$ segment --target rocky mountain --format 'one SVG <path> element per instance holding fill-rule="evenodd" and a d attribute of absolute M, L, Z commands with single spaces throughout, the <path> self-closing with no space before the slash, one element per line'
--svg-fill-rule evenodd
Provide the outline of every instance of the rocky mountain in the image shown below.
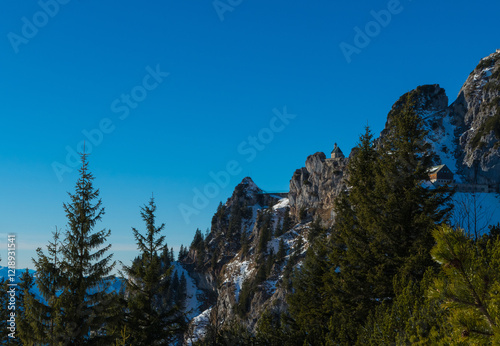
<path fill-rule="evenodd" d="M 186 340 L 196 339 L 205 333 L 204 328 L 208 325 L 237 321 L 244 324 L 250 330 L 254 329 L 259 318 L 264 310 L 268 307 L 285 310 L 284 301 L 286 286 L 282 285 L 284 269 L 291 260 L 296 264 L 304 252 L 308 225 L 299 224 L 294 227 L 287 216 L 289 212 L 288 199 L 265 193 L 248 177 L 246 177 L 235 189 L 232 195 L 225 204 L 220 205 L 212 220 L 211 232 L 205 237 L 203 246 L 191 247 L 189 254 L 182 262 L 183 267 L 189 270 L 190 274 L 198 283 L 198 288 L 203 292 L 198 298 L 206 303 L 201 308 L 200 318 L 194 319 Z M 280 240 L 283 248 L 280 254 Z M 263 273 L 264 266 L 269 266 Z"/>
<path fill-rule="evenodd" d="M 205 336 L 212 330 L 235 322 L 254 332 L 260 318 L 265 311 L 282 312 L 287 310 L 286 297 L 290 287 L 290 274 L 300 263 L 309 244 L 309 240 L 317 228 L 331 226 L 335 217 L 334 201 L 339 192 L 346 188 L 344 181 L 348 159 L 336 145 L 329 158 L 321 151 L 306 158 L 305 166 L 295 171 L 290 181 L 288 199 L 265 193 L 248 177 L 239 184 L 225 204 L 220 204 L 213 218 L 210 231 L 203 239 L 192 244 L 188 255 L 180 262 L 197 284 L 200 315 L 193 319 L 185 338 L 187 344 Z M 498 192 L 500 180 L 500 50 L 481 60 L 465 81 L 456 100 L 450 105 L 445 90 L 438 85 L 426 85 L 417 87 L 410 94 L 428 130 L 427 140 L 433 150 L 435 164 L 446 164 L 454 174 L 457 182 L 465 184 L 486 184 L 490 191 Z M 408 96 L 404 94 L 397 100 L 388 114 L 383 136 L 391 125 L 391 120 Z M 318 218 L 322 224 L 315 223 Z M 355 154 L 352 150 L 349 157 Z"/>

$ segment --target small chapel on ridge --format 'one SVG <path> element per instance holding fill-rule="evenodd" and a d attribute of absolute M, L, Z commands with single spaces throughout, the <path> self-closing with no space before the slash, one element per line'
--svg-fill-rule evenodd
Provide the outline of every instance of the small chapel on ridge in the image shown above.
<path fill-rule="evenodd" d="M 338 146 L 336 142 L 334 145 L 334 147 L 331 153 L 331 159 L 340 159 L 345 157 L 341 150 Z"/>

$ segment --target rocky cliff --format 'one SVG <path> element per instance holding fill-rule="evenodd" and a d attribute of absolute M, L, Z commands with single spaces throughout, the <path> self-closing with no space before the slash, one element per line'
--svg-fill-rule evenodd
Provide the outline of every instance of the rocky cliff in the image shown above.
<path fill-rule="evenodd" d="M 285 298 L 287 286 L 283 284 L 283 273 L 288 264 L 289 273 L 299 261 L 307 245 L 305 240 L 310 226 L 302 224 L 293 225 L 288 217 L 289 212 L 288 199 L 265 193 L 247 176 L 235 189 L 232 195 L 224 204 L 220 204 L 213 218 L 210 232 L 204 240 L 204 246 L 192 246 L 187 257 L 182 260 L 182 264 L 199 284 L 198 288 L 203 292 L 198 299 L 206 301 L 200 308 L 200 318 L 195 318 L 192 322 L 186 340 L 193 339 L 193 335 L 203 336 L 207 331 L 207 325 L 215 326 L 236 321 L 250 330 L 254 330 L 259 318 L 266 309 L 270 308 L 285 312 L 286 308 Z M 282 241 L 281 259 L 277 259 Z M 266 265 L 265 273 L 261 270 Z"/>
<path fill-rule="evenodd" d="M 331 226 L 335 217 L 334 204 L 335 197 L 346 187 L 344 182 L 348 160 L 337 147 L 328 159 L 324 153 L 319 152 L 309 156 L 303 167 L 295 171 L 290 181 L 288 199 L 266 194 L 249 178 L 245 178 L 236 188 L 225 204 L 221 203 L 212 220 L 211 229 L 201 245 L 191 246 L 189 255 L 181 262 L 197 283 L 199 289 L 204 292 L 199 316 L 193 319 L 190 330 L 191 341 L 201 337 L 211 328 L 216 328 L 236 322 L 253 332 L 264 311 L 282 312 L 287 310 L 286 299 L 291 271 L 299 265 L 309 244 L 309 236 L 318 226 L 312 220 L 321 219 L 323 227 Z M 487 184 L 498 190 L 500 180 L 500 51 L 481 60 L 479 64 L 471 73 L 462 87 L 456 100 L 450 106 L 445 90 L 436 84 L 420 86 L 410 92 L 418 112 L 422 117 L 428 130 L 427 141 L 431 144 L 435 164 L 446 164 L 455 174 L 455 179 L 464 182 L 475 182 Z M 382 138 L 391 124 L 391 120 L 408 95 L 404 94 L 398 99 L 389 111 L 385 128 L 381 133 Z"/>
<path fill-rule="evenodd" d="M 327 159 L 324 153 L 318 152 L 308 157 L 304 167 L 295 171 L 290 182 L 290 188 L 289 195 L 291 212 L 295 220 L 306 220 L 318 217 L 326 224 L 330 223 L 334 218 L 333 202 L 338 193 L 344 188 L 343 179 L 348 158 Z"/>
<path fill-rule="evenodd" d="M 471 73 L 461 89 L 457 100 L 450 106 L 450 113 L 457 120 L 459 133 L 459 146 L 461 150 L 458 156 L 461 166 L 461 173 L 469 179 L 481 181 L 492 184 L 498 184 L 500 179 L 500 51 L 498 51 L 483 59 Z"/>

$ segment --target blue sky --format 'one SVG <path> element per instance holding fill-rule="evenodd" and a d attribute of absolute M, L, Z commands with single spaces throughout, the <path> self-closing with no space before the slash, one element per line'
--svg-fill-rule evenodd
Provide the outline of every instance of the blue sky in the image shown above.
<path fill-rule="evenodd" d="M 78 176 L 71 164 L 71 154 L 84 139 L 91 150 L 90 166 L 107 212 L 98 228 L 111 228 L 114 257 L 127 263 L 137 254 L 130 227 L 145 229 L 139 212 L 153 192 L 158 206 L 157 220 L 166 224 L 167 243 L 175 249 L 191 242 L 196 228 L 207 229 L 219 201 L 225 201 L 242 178 L 249 175 L 265 191 L 286 191 L 294 170 L 303 166 L 307 156 L 318 151 L 330 152 L 335 141 L 348 154 L 367 122 L 377 134 L 383 129 L 387 112 L 400 95 L 420 85 L 439 83 L 453 102 L 463 82 L 481 58 L 500 48 L 498 25 L 499 2 L 493 1 L 432 1 L 428 0 L 378 1 L 249 1 L 231 0 L 209 1 L 113 1 L 80 0 L 4 1 L 0 13 L 0 252 L 5 266 L 7 233 L 16 233 L 18 244 L 18 267 L 30 266 L 37 246 L 46 246 L 54 227 L 67 228 L 62 204 L 68 200 Z M 205 196 L 193 201 L 198 191 Z M 222 177 L 217 186 L 215 175 Z M 345 55 L 341 47 L 350 47 Z"/>

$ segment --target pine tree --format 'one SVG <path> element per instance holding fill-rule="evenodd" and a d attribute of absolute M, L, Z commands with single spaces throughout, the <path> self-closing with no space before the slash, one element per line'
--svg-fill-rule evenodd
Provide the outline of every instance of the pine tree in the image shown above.
<path fill-rule="evenodd" d="M 450 337 L 451 331 L 447 318 L 447 312 L 441 307 L 440 302 L 426 297 L 426 293 L 434 280 L 437 276 L 435 268 L 430 268 L 419 283 L 405 277 L 395 276 L 393 283 L 395 294 L 394 300 L 383 303 L 372 310 L 365 324 L 358 335 L 357 343 L 361 345 L 388 345 L 392 344 L 399 345 L 440 345 L 447 344 L 451 341 Z"/>
<path fill-rule="evenodd" d="M 60 302 L 58 314 L 62 314 L 60 321 L 63 331 L 62 338 L 63 343 L 71 343 L 77 345 L 87 343 L 104 343 L 110 341 L 104 329 L 111 317 L 109 313 L 113 299 L 112 294 L 107 292 L 108 282 L 104 280 L 112 271 L 115 264 L 112 260 L 112 254 L 107 254 L 112 244 L 105 244 L 112 231 L 104 229 L 100 231 L 94 231 L 94 227 L 104 214 L 102 202 L 99 198 L 99 190 L 95 190 L 92 184 L 94 177 L 88 170 L 87 154 L 81 154 L 82 165 L 79 171 L 80 175 L 76 185 L 75 193 L 70 195 L 71 203 L 65 203 L 64 207 L 68 221 L 68 229 L 65 235 L 64 246 L 61 250 L 62 254 L 61 269 L 61 283 L 62 291 L 59 298 Z"/>
<path fill-rule="evenodd" d="M 289 341 L 289 336 L 282 327 L 282 319 L 279 313 L 266 309 L 261 316 L 258 321 L 256 331 L 258 343 L 257 344 L 276 346 L 288 345 L 290 340 Z"/>
<path fill-rule="evenodd" d="M 276 259 L 277 263 L 282 264 L 286 256 L 286 246 L 283 238 L 281 238 L 279 244 L 278 251 L 276 257 Z"/>
<path fill-rule="evenodd" d="M 427 133 L 424 127 L 422 118 L 416 113 L 414 99 L 416 94 L 408 94 L 406 101 L 391 117 L 389 132 L 384 136 L 378 149 L 380 163 L 375 185 L 376 203 L 380 207 L 376 216 L 376 239 L 385 251 L 381 253 L 384 262 L 383 269 L 391 278 L 398 272 L 418 280 L 422 277 L 428 266 L 432 266 L 433 262 L 429 254 L 434 242 L 431 232 L 435 225 L 447 220 L 451 209 L 451 198 L 452 192 L 445 186 L 432 189 L 423 186 L 423 182 L 428 181 L 428 170 L 432 165 L 432 154 L 430 144 L 424 141 Z"/>
<path fill-rule="evenodd" d="M 176 270 L 171 277 L 171 281 L 169 287 L 168 286 L 168 291 L 166 295 L 165 304 L 170 306 L 174 306 L 176 304 L 178 295 L 179 295 L 179 278 L 178 273 Z"/>
<path fill-rule="evenodd" d="M 170 249 L 169 256 L 169 263 L 173 263 L 175 260 L 174 252 L 173 247 Z"/>
<path fill-rule="evenodd" d="M 178 255 L 178 261 L 182 261 L 187 257 L 188 253 L 188 249 L 186 248 L 181 244 L 181 246 Z"/>
<path fill-rule="evenodd" d="M 385 274 L 377 266 L 378 250 L 375 241 L 376 198 L 374 194 L 375 180 L 378 169 L 377 164 L 377 155 L 374 145 L 373 136 L 369 128 L 365 126 L 365 133 L 361 135 L 353 156 L 349 161 L 347 168 L 347 181 L 348 191 L 343 191 L 335 201 L 336 221 L 331 239 L 331 250 L 325 263 L 319 262 L 313 265 L 320 268 L 332 267 L 322 278 L 311 280 L 323 280 L 326 292 L 325 299 L 330 305 L 330 317 L 321 316 L 323 321 L 332 320 L 329 332 L 333 339 L 345 343 L 354 343 L 360 326 L 375 303 L 371 298 L 379 296 L 386 283 L 379 278 Z M 308 280 L 305 272 L 303 280 Z M 335 324 L 335 319 L 343 322 Z"/>
<path fill-rule="evenodd" d="M 124 271 L 128 276 L 127 289 L 129 314 L 127 320 L 128 328 L 131 334 L 131 345 L 160 345 L 165 344 L 173 339 L 175 333 L 179 331 L 182 321 L 177 308 L 173 307 L 162 299 L 164 294 L 168 293 L 172 271 L 172 267 L 162 267 L 160 252 L 169 256 L 169 252 L 165 242 L 165 236 L 161 234 L 166 224 L 155 227 L 155 216 L 156 206 L 152 197 L 150 202 L 141 209 L 141 215 L 146 225 L 146 231 L 144 235 L 134 228 L 132 229 L 139 249 L 141 252 L 139 257 L 133 262 L 132 266 L 124 266 Z"/>
<path fill-rule="evenodd" d="M 331 315 L 330 309 L 325 305 L 324 294 L 324 285 L 323 278 L 328 271 L 327 261 L 328 249 L 323 242 L 318 241 L 315 246 L 309 247 L 300 270 L 294 271 L 292 280 L 294 293 L 288 297 L 289 309 L 297 326 L 296 332 L 307 336 L 303 344 L 315 344 L 324 340 L 327 332 L 327 325 L 326 323 Z"/>
<path fill-rule="evenodd" d="M 48 343 L 55 345 L 60 342 L 64 331 L 62 328 L 61 298 L 55 293 L 62 287 L 62 277 L 61 266 L 62 256 L 61 249 L 63 245 L 60 240 L 60 233 L 56 226 L 56 230 L 53 233 L 53 240 L 48 242 L 46 256 L 40 247 L 36 249 L 37 259 L 32 259 L 37 273 L 36 280 L 36 285 L 43 300 L 39 301 L 34 295 L 27 296 L 29 306 L 27 318 L 28 322 L 32 328 L 32 332 L 28 341 L 41 344 Z"/>
<path fill-rule="evenodd" d="M 393 280 L 398 275 L 419 282 L 428 267 L 434 266 L 429 254 L 433 244 L 431 231 L 435 225 L 445 221 L 450 209 L 451 192 L 446 188 L 429 189 L 422 185 L 428 178 L 428 170 L 432 164 L 430 148 L 425 141 L 426 132 L 422 120 L 415 111 L 410 94 L 405 103 L 390 115 L 389 121 L 390 127 L 375 151 L 369 128 L 361 138 L 357 153 L 348 168 L 350 191 L 339 198 L 337 205 L 338 220 L 333 238 L 334 248 L 331 259 L 335 269 L 329 272 L 330 295 L 335 312 L 341 304 L 345 312 L 346 323 L 340 326 L 336 324 L 332 333 L 349 342 L 354 342 L 359 328 L 364 322 L 368 313 L 380 303 L 395 296 Z"/>
<path fill-rule="evenodd" d="M 273 248 L 271 248 L 266 261 L 265 268 L 266 278 L 267 276 L 268 278 L 272 271 L 272 268 L 275 262 L 276 256 L 275 256 Z"/>
<path fill-rule="evenodd" d="M 287 208 L 284 212 L 284 214 L 283 218 L 281 222 L 281 226 L 278 225 L 275 232 L 275 237 L 278 237 L 290 230 L 291 226 L 291 221 L 290 214 L 288 209 Z"/>
<path fill-rule="evenodd" d="M 270 214 L 266 213 L 261 215 L 262 224 L 260 228 L 259 237 L 257 247 L 257 251 L 258 253 L 262 253 L 266 251 L 268 241 L 271 240 L 272 236 L 272 231 L 271 218 Z"/>
<path fill-rule="evenodd" d="M 204 239 L 203 235 L 200 229 L 197 229 L 195 233 L 195 235 L 192 242 L 190 246 L 190 249 L 197 251 L 199 255 L 200 254 L 201 255 L 205 248 Z"/>
<path fill-rule="evenodd" d="M 17 343 L 27 345 L 35 343 L 37 341 L 33 337 L 33 333 L 30 322 L 32 311 L 31 312 L 32 295 L 31 291 L 34 285 L 34 280 L 28 269 L 20 276 L 20 282 L 18 286 L 18 292 L 16 304 L 17 316 L 16 315 L 17 329 Z"/>
<path fill-rule="evenodd" d="M 483 241 L 475 242 L 462 230 L 454 230 L 447 226 L 440 226 L 435 229 L 433 233 L 436 243 L 431 252 L 433 258 L 440 264 L 445 276 L 436 279 L 432 288 L 429 293 L 430 297 L 441 301 L 444 308 L 449 311 L 449 321 L 453 327 L 451 336 L 454 340 L 469 344 L 500 344 L 500 338 L 500 271 L 500 237 L 485 237 Z"/>
<path fill-rule="evenodd" d="M 184 309 L 185 307 L 187 296 L 187 281 L 184 272 L 182 272 L 179 282 L 178 295 L 177 293 L 176 302 L 177 306 L 181 309 Z"/>
<path fill-rule="evenodd" d="M 174 261 L 171 251 L 169 251 L 167 243 L 165 242 L 163 249 L 159 255 L 160 265 L 165 270 L 171 267 L 171 266 Z"/>
<path fill-rule="evenodd" d="M 249 247 L 249 238 L 248 240 L 249 235 L 247 233 L 247 228 L 245 227 L 242 232 L 241 234 L 241 238 L 240 239 L 242 256 L 244 256 L 248 253 Z"/>

